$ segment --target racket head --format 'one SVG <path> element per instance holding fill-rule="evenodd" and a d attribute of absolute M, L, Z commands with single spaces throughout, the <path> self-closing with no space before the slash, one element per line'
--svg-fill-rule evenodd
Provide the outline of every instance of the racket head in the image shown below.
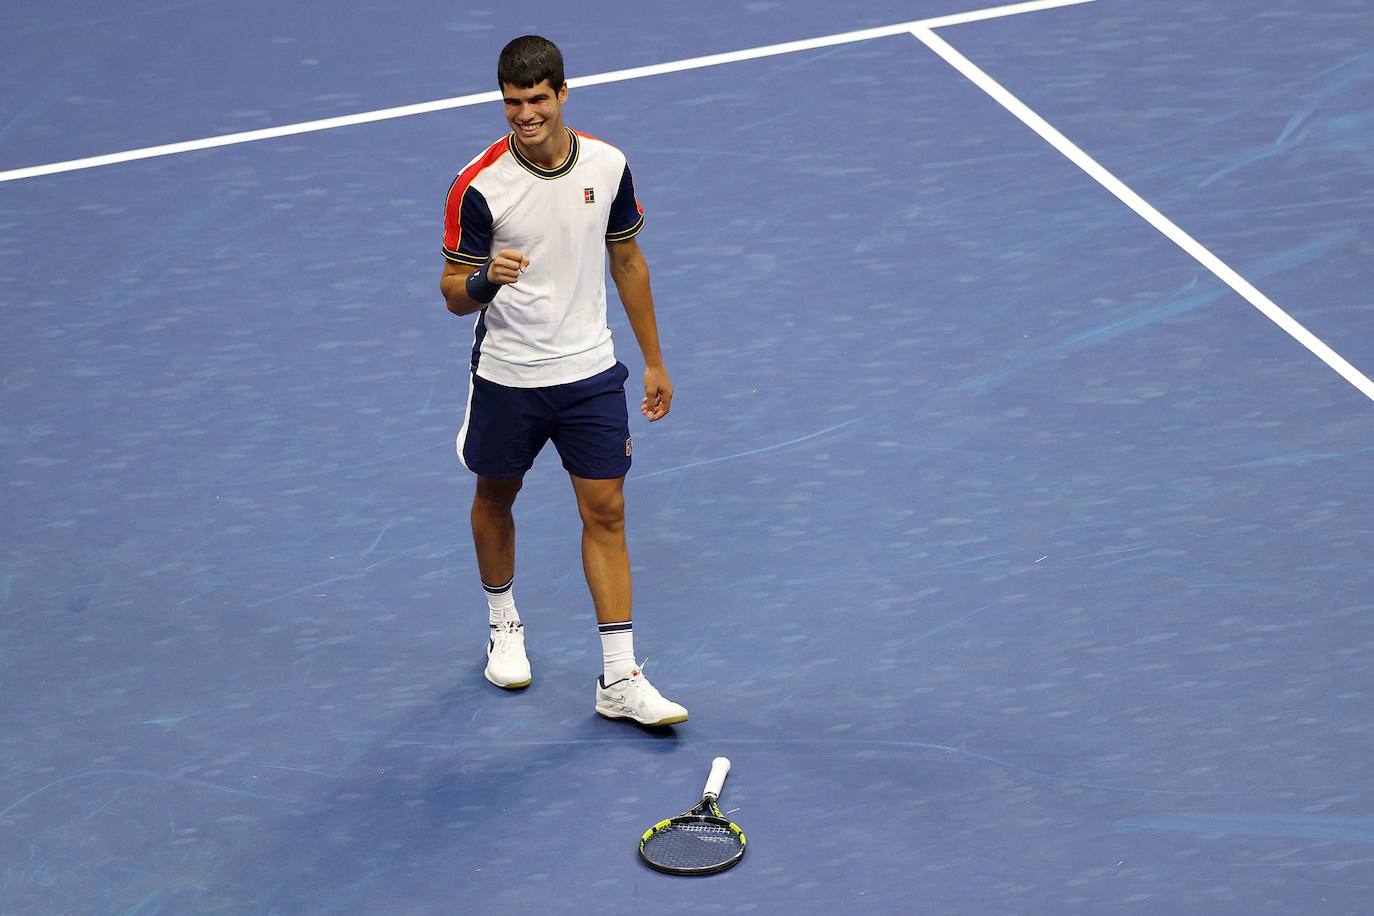
<path fill-rule="evenodd" d="M 748 842 L 741 829 L 722 815 L 712 799 L 705 799 L 691 811 L 660 822 L 643 833 L 638 853 L 646 864 L 658 871 L 679 875 L 702 875 L 716 873 L 732 867 L 742 859 Z"/>

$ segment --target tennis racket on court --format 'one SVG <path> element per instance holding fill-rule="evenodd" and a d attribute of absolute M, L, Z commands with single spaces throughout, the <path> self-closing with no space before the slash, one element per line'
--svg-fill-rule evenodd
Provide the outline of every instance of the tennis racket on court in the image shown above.
<path fill-rule="evenodd" d="M 731 764 L 728 758 L 716 757 L 699 803 L 691 810 L 656 824 L 643 834 L 639 847 L 640 857 L 651 867 L 662 872 L 680 875 L 703 875 L 722 871 L 736 865 L 745 853 L 746 839 L 741 829 L 722 814 L 716 803 Z"/>

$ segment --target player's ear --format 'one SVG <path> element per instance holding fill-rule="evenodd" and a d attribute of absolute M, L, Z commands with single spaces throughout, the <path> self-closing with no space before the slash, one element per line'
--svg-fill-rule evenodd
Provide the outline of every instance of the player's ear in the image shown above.
<path fill-rule="evenodd" d="M 560 87 L 557 93 L 557 96 L 560 104 L 566 103 L 569 92 L 569 88 L 566 80 Z"/>

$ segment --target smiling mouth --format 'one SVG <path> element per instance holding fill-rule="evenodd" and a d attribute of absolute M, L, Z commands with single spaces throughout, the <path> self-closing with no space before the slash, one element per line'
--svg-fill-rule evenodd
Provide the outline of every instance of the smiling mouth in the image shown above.
<path fill-rule="evenodd" d="M 543 121 L 533 124 L 521 124 L 517 125 L 517 130 L 521 133 L 527 135 L 532 135 L 536 133 L 545 125 Z"/>

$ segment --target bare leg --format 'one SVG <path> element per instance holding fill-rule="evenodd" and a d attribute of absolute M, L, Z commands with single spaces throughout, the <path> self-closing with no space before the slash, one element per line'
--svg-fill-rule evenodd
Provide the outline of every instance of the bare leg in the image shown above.
<path fill-rule="evenodd" d="M 582 551 L 584 570 L 599 623 L 615 623 L 631 620 L 632 592 L 631 573 L 625 534 L 623 477 L 605 480 L 571 477 L 583 524 Z"/>
<path fill-rule="evenodd" d="M 522 479 L 498 480 L 478 476 L 471 512 L 471 524 L 480 576 L 485 585 L 501 586 L 513 579 L 515 564 L 515 526 L 512 511 L 513 504 L 522 484 Z"/>

